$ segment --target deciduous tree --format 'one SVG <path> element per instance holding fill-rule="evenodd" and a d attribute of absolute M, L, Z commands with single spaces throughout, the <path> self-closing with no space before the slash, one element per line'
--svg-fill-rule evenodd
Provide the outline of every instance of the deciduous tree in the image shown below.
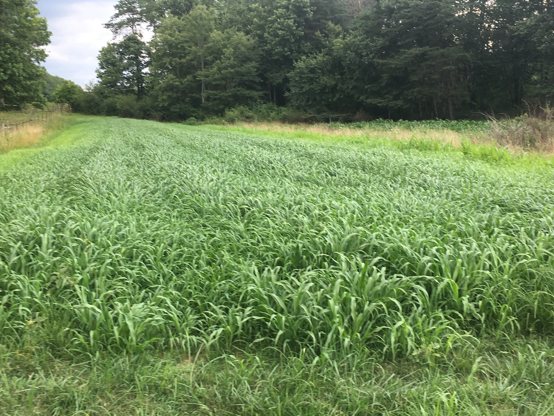
<path fill-rule="evenodd" d="M 39 16 L 39 11 L 36 7 L 36 0 L 0 0 L 0 108 L 18 108 L 28 104 L 40 106 L 46 102 L 41 92 L 44 82 L 45 70 L 39 64 L 45 60 L 47 55 L 44 47 L 50 43 L 50 33 L 47 29 L 47 23 L 45 18 Z"/>
<path fill-rule="evenodd" d="M 78 105 L 80 100 L 83 93 L 83 89 L 78 85 L 71 81 L 65 81 L 59 85 L 53 95 L 55 102 L 59 104 L 66 104 L 70 106 L 75 109 Z"/>
<path fill-rule="evenodd" d="M 115 96 L 121 94 L 126 95 L 130 94 L 134 95 L 139 99 L 144 97 L 148 73 L 146 72 L 149 65 L 149 46 L 135 34 L 131 34 L 123 39 L 121 42 L 116 42 L 109 44 L 101 50 L 99 57 L 99 67 L 97 71 L 100 86 L 107 88 L 112 91 Z"/>

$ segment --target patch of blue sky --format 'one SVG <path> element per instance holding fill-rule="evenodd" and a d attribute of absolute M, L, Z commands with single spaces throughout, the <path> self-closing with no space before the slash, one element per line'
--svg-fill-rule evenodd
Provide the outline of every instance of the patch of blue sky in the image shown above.
<path fill-rule="evenodd" d="M 37 6 L 43 16 L 47 18 L 49 29 L 52 33 L 51 44 L 46 47 L 49 55 L 44 65 L 49 73 L 71 80 L 83 86 L 96 79 L 97 57 L 100 49 L 113 39 L 112 33 L 103 26 L 110 18 L 114 11 L 115 0 L 39 0 Z"/>

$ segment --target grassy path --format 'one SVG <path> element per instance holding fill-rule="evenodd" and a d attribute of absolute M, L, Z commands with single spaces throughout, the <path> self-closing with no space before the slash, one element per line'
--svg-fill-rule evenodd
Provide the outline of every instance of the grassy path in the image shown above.
<path fill-rule="evenodd" d="M 554 413 L 554 235 L 554 169 L 511 163 L 489 163 L 446 151 L 426 151 L 392 146 L 310 141 L 122 119 L 88 119 L 62 132 L 42 149 L 16 151 L 0 157 L 0 407 L 0 414 L 107 415 L 243 414 L 298 415 L 548 415 Z"/>

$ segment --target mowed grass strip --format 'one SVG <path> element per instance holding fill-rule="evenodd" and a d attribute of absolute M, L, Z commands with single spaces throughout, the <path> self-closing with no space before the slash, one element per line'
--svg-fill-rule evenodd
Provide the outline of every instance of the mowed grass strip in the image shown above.
<path fill-rule="evenodd" d="M 551 339 L 554 321 L 553 170 L 547 166 L 537 168 L 467 159 L 456 153 L 381 146 L 341 146 L 132 120 L 93 119 L 62 133 L 70 146 L 42 149 L 0 171 L 0 344 L 4 345 L 2 370 L 10 392 L 0 403 L 15 415 L 24 400 L 33 411 L 125 415 L 114 397 L 86 391 L 65 399 L 54 377 L 37 403 L 15 385 L 27 386 L 38 373 L 47 378 L 63 370 L 49 366 L 47 356 L 73 369 L 75 380 L 128 386 L 134 397 L 122 399 L 163 415 L 178 411 L 285 414 L 326 414 L 496 414 L 504 409 L 510 414 L 549 412 L 553 390 Z M 400 370 L 420 381 L 437 379 L 437 389 L 418 384 L 413 399 L 405 400 L 411 381 L 390 384 L 389 377 Z M 504 393 L 486 374 L 505 377 L 512 367 L 521 372 L 506 379 L 512 390 Z M 154 360 L 183 364 L 187 382 L 181 386 L 180 370 L 158 368 Z M 111 359 L 124 371 L 136 371 L 134 382 L 123 375 L 108 377 Z M 153 388 L 147 380 L 149 371 L 176 384 Z M 239 392 L 246 385 L 266 396 L 267 401 Z M 478 379 L 483 394 L 474 397 L 473 380 Z M 222 400 L 220 390 L 227 387 L 236 393 Z M 275 360 L 275 368 L 258 358 L 269 355 Z M 72 365 L 78 363 L 88 369 L 80 374 Z M 345 383 L 344 391 L 336 393 L 338 379 Z M 138 394 L 146 385 L 154 396 Z M 311 387 L 299 388 L 298 375 Z M 10 162 L 9 155 L 0 157 L 0 165 Z M 516 402 L 527 391 L 524 405 Z M 260 377 L 270 384 L 258 385 Z"/>

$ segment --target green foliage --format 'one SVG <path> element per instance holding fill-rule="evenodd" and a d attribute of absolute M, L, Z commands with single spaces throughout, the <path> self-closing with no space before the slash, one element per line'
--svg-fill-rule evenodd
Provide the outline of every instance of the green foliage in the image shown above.
<path fill-rule="evenodd" d="M 144 26 L 149 27 L 155 26 L 156 16 L 156 2 L 151 0 L 119 0 L 114 6 L 116 11 L 110 20 L 104 27 L 111 30 L 116 35 L 127 35 L 131 34 L 138 37 L 142 37 L 142 33 Z"/>
<path fill-rule="evenodd" d="M 54 102 L 53 94 L 60 85 L 66 80 L 60 77 L 51 75 L 46 71 L 44 78 L 45 83 L 42 90 L 42 93 L 47 100 L 51 102 Z"/>
<path fill-rule="evenodd" d="M 225 122 L 230 123 L 235 123 L 241 121 L 246 122 L 250 121 L 254 121 L 257 119 L 256 115 L 253 110 L 247 107 L 243 106 L 238 106 L 231 109 L 226 110 L 223 118 Z"/>
<path fill-rule="evenodd" d="M 118 115 L 121 117 L 130 118 L 142 118 L 140 110 L 139 103 L 136 96 L 130 95 L 121 95 L 116 98 L 117 107 L 118 111 Z"/>
<path fill-rule="evenodd" d="M 464 27 L 464 15 L 460 13 L 460 7 L 449 1 L 437 0 L 422 2 L 415 2 L 408 0 L 395 0 L 390 2 L 376 3 L 358 18 L 349 42 L 350 52 L 349 60 L 351 72 L 350 77 L 362 81 L 366 86 L 355 91 L 357 100 L 365 103 L 368 108 L 387 108 L 399 114 L 418 107 L 422 119 L 424 111 L 427 116 L 454 118 L 454 103 L 460 108 L 469 98 L 467 75 L 470 58 L 464 49 L 463 39 Z M 438 107 L 447 106 L 447 111 L 439 114 Z"/>
<path fill-rule="evenodd" d="M 49 43 L 50 33 L 47 29 L 46 18 L 38 17 L 39 11 L 36 7 L 36 0 L 0 0 L 0 109 L 16 109 L 21 108 L 26 104 L 32 104 L 41 108 L 45 103 L 45 98 L 41 93 L 44 83 L 45 70 L 39 64 L 45 60 L 47 55 L 43 47 Z"/>
<path fill-rule="evenodd" d="M 490 162 L 502 162 L 511 160 L 512 158 L 510 154 L 506 148 L 499 148 L 494 145 L 474 145 L 467 141 L 462 142 L 462 151 L 465 156 L 468 157 L 484 160 Z"/>
<path fill-rule="evenodd" d="M 206 94 L 204 106 L 211 113 L 220 114 L 227 108 L 239 105 L 246 105 L 261 99 L 261 94 L 258 87 L 258 78 L 259 56 L 253 39 L 243 33 L 232 30 L 228 30 L 224 32 L 214 31 L 210 38 L 210 48 L 217 59 L 200 75 L 206 86 Z"/>
<path fill-rule="evenodd" d="M 544 106 L 553 99 L 552 16 L 552 1 L 536 2 L 471 0 L 462 2 L 443 0 L 418 1 L 408 0 L 371 1 L 367 0 L 242 0 L 224 1 L 202 0 L 119 0 L 113 17 L 106 26 L 124 39 L 108 46 L 101 52 L 99 79 L 105 90 L 96 96 L 111 100 L 114 96 L 136 94 L 139 100 L 150 95 L 154 104 L 151 111 L 168 120 L 182 120 L 192 116 L 202 119 L 222 116 L 226 110 L 236 107 L 251 108 L 261 101 L 284 107 L 292 107 L 309 115 L 303 121 L 351 120 L 362 114 L 365 120 L 379 118 L 412 120 L 473 118 L 495 113 L 520 114 L 524 101 Z M 143 33 L 147 28 L 154 31 L 154 40 L 148 45 L 143 42 Z M 151 62 L 148 56 L 150 49 L 153 53 Z"/>
<path fill-rule="evenodd" d="M 223 32 L 217 30 L 215 12 L 201 5 L 193 9 L 191 13 L 181 18 L 170 17 L 163 21 L 153 41 L 153 68 L 159 83 L 155 91 L 158 102 L 169 119 L 182 119 L 192 115 L 199 116 L 205 113 L 220 114 L 227 108 L 240 104 L 246 104 L 259 99 L 257 88 L 258 59 L 254 41 L 243 33 L 229 29 Z M 165 70 L 170 67 L 170 71 Z"/>
<path fill-rule="evenodd" d="M 340 29 L 336 27 L 337 37 L 324 52 L 303 57 L 296 62 L 293 71 L 289 74 L 290 84 L 290 91 L 288 95 L 292 105 L 299 108 L 321 112 L 346 111 L 355 111 L 353 97 L 348 92 L 348 85 L 344 82 L 347 74 L 344 59 L 344 51 L 345 43 L 340 37 Z"/>
<path fill-rule="evenodd" d="M 148 119 L 155 118 L 152 113 L 152 109 L 153 105 L 152 101 L 148 98 L 140 100 L 134 95 L 123 95 L 115 97 L 115 103 L 117 110 L 116 114 L 120 117 L 129 118 Z"/>
<path fill-rule="evenodd" d="M 259 121 L 270 122 L 281 122 L 292 123 L 306 121 L 305 118 L 309 116 L 305 113 L 289 108 L 280 107 L 271 103 L 257 103 L 249 107 L 243 106 L 239 106 L 227 109 L 221 119 L 217 118 L 208 118 L 205 122 L 213 124 L 247 122 Z"/>
<path fill-rule="evenodd" d="M 402 120 L 396 121 L 382 119 L 378 119 L 370 122 L 357 122 L 345 124 L 339 123 L 331 123 L 331 126 L 339 128 L 343 127 L 354 128 L 367 128 L 387 130 L 395 129 L 416 130 L 449 130 L 461 133 L 478 133 L 489 132 L 491 127 L 489 121 L 456 120 L 458 121 L 441 120 L 409 121 Z"/>
<path fill-rule="evenodd" d="M 434 357 L 432 346 L 419 362 L 391 364 L 367 355 L 331 360 L 326 357 L 314 357 L 307 351 L 297 357 L 273 353 L 270 349 L 254 351 L 237 350 L 219 357 L 211 355 L 192 356 L 167 353 L 155 355 L 98 355 L 86 361 L 74 361 L 62 354 L 53 354 L 42 341 L 45 333 L 43 322 L 33 322 L 27 332 L 28 346 L 17 351 L 5 348 L 0 349 L 0 370 L 3 374 L 4 391 L 0 399 L 0 412 L 12 416 L 27 416 L 31 414 L 77 414 L 123 416 L 134 414 L 178 415 L 229 414 L 245 416 L 261 414 L 273 416 L 286 415 L 318 416 L 371 415 L 453 415 L 476 416 L 518 415 L 549 416 L 553 405 L 552 388 L 554 350 L 548 339 L 534 338 L 502 339 L 497 342 L 469 343 L 445 357 Z M 433 364 L 424 362 L 427 355 L 434 358 Z"/>
<path fill-rule="evenodd" d="M 3 300 L 2 337 L 19 337 L 27 322 L 36 317 L 68 327 L 67 348 L 93 354 L 99 351 L 139 353 L 148 350 L 222 348 L 256 341 L 283 350 L 308 348 L 317 355 L 327 352 L 351 352 L 368 349 L 389 358 L 408 357 L 431 346 L 440 353 L 447 351 L 451 342 L 468 331 L 475 337 L 534 332 L 547 335 L 554 320 L 550 308 L 543 306 L 554 293 L 550 210 L 553 196 L 547 185 L 552 179 L 552 170 L 517 170 L 513 165 L 496 167 L 456 156 L 415 141 L 405 149 L 383 147 L 368 153 L 352 147 L 289 142 L 222 132 L 209 134 L 173 126 L 103 119 L 92 126 L 81 144 L 69 151 L 47 154 L 10 174 L 12 179 L 2 189 L 1 209 L 5 232 L 0 244 L 0 285 Z M 45 183 L 44 176 L 57 176 L 45 197 L 35 189 Z M 101 156 L 90 159 L 91 148 L 102 147 Z"/>
<path fill-rule="evenodd" d="M 72 107 L 77 107 L 79 104 L 83 93 L 83 89 L 72 81 L 65 81 L 59 85 L 55 91 L 52 96 L 55 102 L 57 103 L 70 105 Z"/>
<path fill-rule="evenodd" d="M 192 117 L 189 118 L 183 122 L 183 124 L 191 126 L 193 126 L 197 125 L 198 122 L 196 118 Z"/>
<path fill-rule="evenodd" d="M 286 76 L 292 69 L 294 61 L 300 58 L 305 52 L 309 44 L 307 44 L 304 30 L 305 26 L 312 16 L 312 11 L 309 0 L 282 0 L 272 1 L 266 0 L 261 2 L 255 2 L 250 6 L 252 23 L 250 29 L 260 44 L 262 54 L 264 58 L 262 69 L 269 84 L 269 89 L 273 91 L 272 99 L 276 104 L 278 99 L 276 88 L 283 89 Z"/>
<path fill-rule="evenodd" d="M 110 44 L 102 49 L 99 56 L 99 67 L 97 74 L 99 80 L 99 84 L 106 91 L 110 91 L 110 95 L 114 95 L 123 94 L 123 95 L 134 94 L 139 99 L 143 98 L 145 94 L 147 73 L 146 73 L 149 63 L 149 47 L 135 34 L 126 37 L 120 42 Z"/>

